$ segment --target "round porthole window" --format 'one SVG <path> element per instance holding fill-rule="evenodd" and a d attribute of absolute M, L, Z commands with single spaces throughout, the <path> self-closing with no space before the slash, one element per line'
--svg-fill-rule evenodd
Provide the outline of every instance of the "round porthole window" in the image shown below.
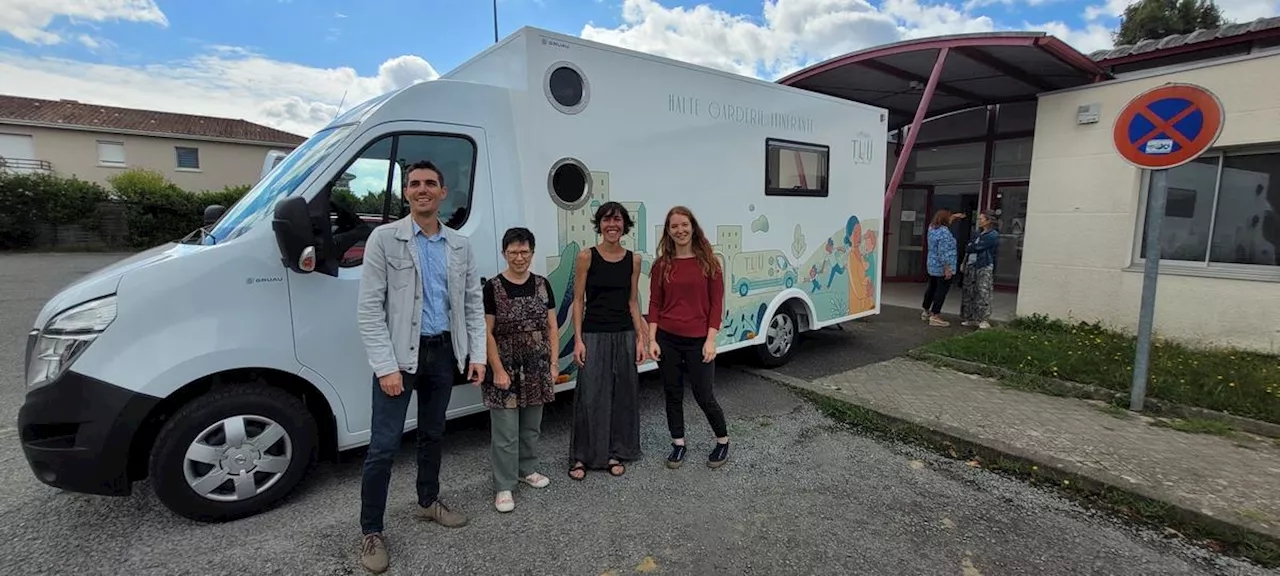
<path fill-rule="evenodd" d="M 567 62 L 557 62 L 548 68 L 544 82 L 544 87 L 549 101 L 558 110 L 566 114 L 575 114 L 584 109 L 589 100 L 589 86 L 582 71 L 574 64 Z"/>
<path fill-rule="evenodd" d="M 591 183 L 590 172 L 582 162 L 573 158 L 563 158 L 553 164 L 548 176 L 548 188 L 553 201 L 561 208 L 567 210 L 575 210 L 584 206 L 591 196 Z"/>

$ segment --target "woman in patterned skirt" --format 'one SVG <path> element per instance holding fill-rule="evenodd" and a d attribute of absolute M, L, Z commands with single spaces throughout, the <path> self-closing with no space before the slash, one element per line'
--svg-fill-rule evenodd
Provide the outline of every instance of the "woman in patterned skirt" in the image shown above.
<path fill-rule="evenodd" d="M 993 287 L 993 272 L 1000 234 L 994 229 L 996 223 L 994 213 L 988 211 L 979 214 L 977 223 L 981 232 L 966 246 L 966 258 L 963 285 L 961 314 L 964 326 L 975 326 L 981 329 L 989 328 Z"/>
<path fill-rule="evenodd" d="M 554 401 L 554 384 L 558 374 L 556 355 L 558 336 L 554 297 L 547 279 L 530 271 L 535 245 L 534 235 L 527 228 L 513 228 L 506 231 L 502 241 L 507 268 L 483 286 L 483 298 L 487 329 L 487 356 L 490 376 L 482 385 L 483 402 L 490 411 L 491 427 L 491 452 L 496 510 L 509 513 L 514 507 L 512 492 L 519 481 L 535 488 L 544 488 L 550 480 L 536 471 L 538 460 L 535 447 L 540 433 L 543 405 Z"/>

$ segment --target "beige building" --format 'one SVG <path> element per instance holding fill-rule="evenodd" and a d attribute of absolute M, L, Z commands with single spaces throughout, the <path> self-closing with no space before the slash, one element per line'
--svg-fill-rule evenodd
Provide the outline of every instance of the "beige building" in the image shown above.
<path fill-rule="evenodd" d="M 268 152 L 274 150 L 287 152 L 302 142 L 304 137 L 241 120 L 102 106 L 67 100 L 44 100 L 0 95 L 0 168 L 15 172 L 41 172 L 76 177 L 107 185 L 109 177 L 128 168 L 145 168 L 159 172 L 180 187 L 191 191 L 220 190 L 227 186 L 254 184 L 259 178 Z"/>
<path fill-rule="evenodd" d="M 1136 330 L 1143 278 L 1146 207 L 1150 174 L 1123 161 L 1111 143 L 1114 120 L 1128 101 L 1143 91 L 1170 82 L 1194 83 L 1215 92 L 1225 109 L 1225 124 L 1215 147 L 1198 160 L 1168 171 L 1168 194 L 1160 240 L 1161 256 L 1155 322 L 1156 332 L 1173 338 L 1273 352 L 1280 351 L 1280 245 L 1280 73 L 1280 52 L 1268 50 L 1220 59 L 1193 62 L 1137 73 L 1094 85 L 1041 95 L 1038 107 L 1017 312 L 1102 322 Z M 1100 113 L 1095 123 L 1081 123 L 1076 111 L 1091 106 Z"/>
<path fill-rule="evenodd" d="M 943 210 L 970 217 L 950 226 L 963 240 L 980 210 L 993 213 L 1000 236 L 995 264 L 993 316 L 997 321 L 1035 314 L 1076 321 L 1098 321 L 1120 329 L 1137 330 L 1143 279 L 1143 246 L 1149 173 L 1122 161 L 1112 142 L 1112 127 L 1124 104 L 1147 89 L 1169 82 L 1195 83 L 1216 93 L 1226 110 L 1224 128 L 1214 148 L 1195 162 L 1170 170 L 1160 245 L 1161 259 L 1155 327 L 1158 335 L 1197 344 L 1224 345 L 1269 352 L 1280 352 L 1280 214 L 1280 16 L 1111 47 L 1085 54 L 1049 34 L 1037 31 L 964 34 L 912 39 L 844 54 L 788 75 L 779 83 L 885 107 L 890 146 L 885 155 L 887 190 L 881 271 L 884 304 L 920 308 L 927 274 L 929 222 Z M 962 289 L 952 284 L 942 312 L 954 319 L 961 311 Z"/>

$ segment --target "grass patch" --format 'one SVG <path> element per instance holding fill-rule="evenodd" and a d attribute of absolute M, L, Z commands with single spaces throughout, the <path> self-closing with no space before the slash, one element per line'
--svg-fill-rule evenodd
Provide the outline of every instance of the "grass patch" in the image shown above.
<path fill-rule="evenodd" d="M 1120 406 L 1113 404 L 1105 404 L 1097 407 L 1097 410 L 1113 417 L 1120 419 L 1129 419 L 1132 415 L 1128 410 Z"/>
<path fill-rule="evenodd" d="M 920 351 L 1000 367 L 1029 375 L 1073 381 L 1124 393 L 1130 391 L 1136 340 L 1133 336 L 1109 330 L 1098 324 L 1080 323 L 1074 324 L 1035 316 L 1019 318 L 1006 327 L 980 331 L 927 344 Z M 1152 398 L 1280 424 L 1280 357 L 1243 351 L 1196 349 L 1156 338 L 1151 349 L 1151 364 L 1147 395 Z M 1030 388 L 1029 381 L 1004 382 L 1013 387 Z"/>
<path fill-rule="evenodd" d="M 1174 419 L 1164 419 L 1156 420 L 1152 425 L 1166 427 L 1187 433 L 1207 434 L 1225 437 L 1230 437 L 1234 435 L 1235 429 L 1231 426 L 1219 421 L 1195 418 L 1186 419 L 1176 418 Z"/>

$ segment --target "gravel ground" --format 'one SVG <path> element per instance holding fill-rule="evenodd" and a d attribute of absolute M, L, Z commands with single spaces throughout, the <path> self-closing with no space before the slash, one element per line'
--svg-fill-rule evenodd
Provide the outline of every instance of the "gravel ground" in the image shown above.
<path fill-rule="evenodd" d="M 386 522 L 394 574 L 881 574 L 961 574 L 968 576 L 1015 574 L 1269 574 L 1088 511 L 1045 491 L 909 447 L 883 443 L 842 430 L 784 389 L 729 368 L 719 371 L 718 392 L 731 422 L 732 462 L 716 471 L 700 463 L 710 448 L 710 431 L 690 396 L 685 401 L 691 460 L 679 471 L 661 465 L 666 444 L 660 387 L 652 378 L 643 379 L 644 458 L 619 479 L 597 471 L 578 484 L 565 475 L 570 399 L 566 394 L 547 410 L 542 446 L 550 488 L 517 490 L 517 510 L 505 516 L 492 510 L 489 488 L 487 418 L 482 414 L 450 423 L 441 498 L 472 517 L 470 525 L 454 531 L 413 520 L 412 436 L 408 436 L 397 461 Z M 22 340 L 40 304 L 61 285 L 114 257 L 101 255 L 0 256 L 0 447 L 0 574 L 363 574 L 357 557 L 360 451 L 349 453 L 342 462 L 319 465 L 302 490 L 277 510 L 233 523 L 203 526 L 172 515 L 155 500 L 145 482 L 131 498 L 110 498 L 64 493 L 43 486 L 29 472 L 12 429 L 23 392 L 20 376 Z M 798 370 L 816 360 L 800 357 Z"/>

